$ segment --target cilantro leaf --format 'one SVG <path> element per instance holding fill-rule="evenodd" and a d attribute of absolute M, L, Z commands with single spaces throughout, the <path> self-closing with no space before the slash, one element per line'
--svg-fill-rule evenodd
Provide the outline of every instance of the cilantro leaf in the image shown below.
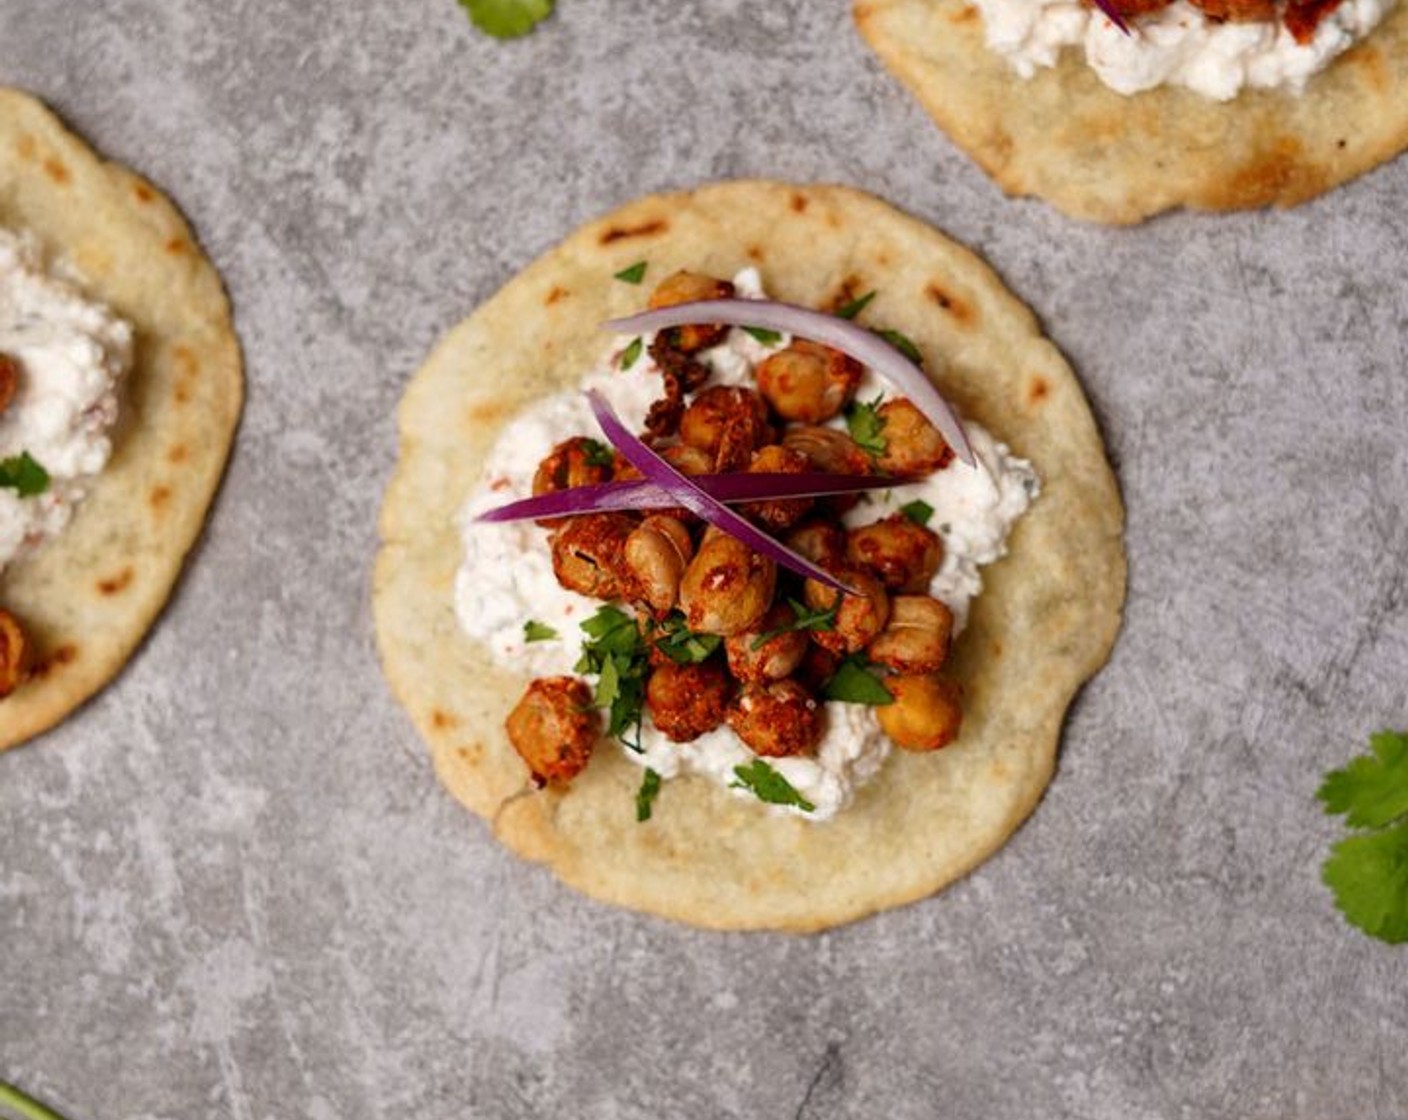
<path fill-rule="evenodd" d="M 636 797 L 636 818 L 638 823 L 643 823 L 651 819 L 653 808 L 653 803 L 661 788 L 661 777 L 654 769 L 647 768 L 644 774 L 642 782 Z"/>
<path fill-rule="evenodd" d="M 704 661 L 718 650 L 723 640 L 721 636 L 710 634 L 698 634 L 689 629 L 682 613 L 675 611 L 665 618 L 659 627 L 664 636 L 655 641 L 655 646 L 677 664 L 696 664 Z"/>
<path fill-rule="evenodd" d="M 1408 820 L 1388 829 L 1349 836 L 1335 844 L 1322 870 L 1322 880 L 1333 891 L 1337 905 L 1348 921 L 1370 935 L 1393 944 L 1408 942 Z"/>
<path fill-rule="evenodd" d="M 530 643 L 553 640 L 560 637 L 559 633 L 553 628 L 539 621 L 530 619 L 524 623 L 524 632 L 525 642 Z"/>
<path fill-rule="evenodd" d="M 504 39 L 518 38 L 527 34 L 552 13 L 555 0 L 458 0 L 477 28 L 495 38 Z"/>
<path fill-rule="evenodd" d="M 607 734 L 617 738 L 630 749 L 640 752 L 639 733 L 643 717 L 645 682 L 648 671 L 648 652 L 635 620 L 628 613 L 607 605 L 579 625 L 587 636 L 582 654 L 575 667 L 575 672 L 598 676 L 595 698 L 596 706 L 608 709 Z M 633 727 L 635 731 L 634 741 L 626 735 Z"/>
<path fill-rule="evenodd" d="M 879 678 L 867 668 L 863 660 L 854 655 L 844 660 L 826 686 L 823 693 L 825 699 L 874 706 L 888 705 L 894 701 L 894 696 Z"/>
<path fill-rule="evenodd" d="M 606 468 L 613 467 L 615 460 L 613 450 L 605 444 L 595 439 L 585 438 L 582 443 L 585 463 L 590 466 Z"/>
<path fill-rule="evenodd" d="M 915 344 L 905 335 L 897 330 L 885 329 L 880 329 L 873 332 L 896 348 L 907 358 L 916 365 L 923 365 L 923 357 Z"/>
<path fill-rule="evenodd" d="M 15 489 L 21 499 L 40 495 L 46 492 L 50 485 L 50 474 L 25 450 L 18 456 L 0 460 L 0 488 Z"/>
<path fill-rule="evenodd" d="M 878 294 L 876 290 L 872 290 L 864 295 L 848 303 L 836 312 L 837 317 L 849 320 L 855 319 L 873 300 Z"/>
<path fill-rule="evenodd" d="M 633 285 L 641 284 L 648 270 L 648 261 L 643 260 L 613 275 L 615 279 Z"/>
<path fill-rule="evenodd" d="M 922 527 L 927 526 L 935 511 L 933 506 L 921 499 L 916 499 L 900 507 L 901 512 L 912 522 Z"/>
<path fill-rule="evenodd" d="M 1359 756 L 1345 767 L 1328 773 L 1316 796 L 1324 803 L 1327 814 L 1346 813 L 1346 824 L 1355 828 L 1379 828 L 1393 823 L 1408 813 L 1408 735 L 1385 731 L 1371 736 L 1372 755 Z"/>
<path fill-rule="evenodd" d="M 851 437 L 861 449 L 874 456 L 879 456 L 885 452 L 887 445 L 882 433 L 886 423 L 886 419 L 879 414 L 878 409 L 884 398 L 882 393 L 870 402 L 854 402 L 845 410 L 845 421 Z"/>
<path fill-rule="evenodd" d="M 637 337 L 630 343 L 622 354 L 620 360 L 620 370 L 629 371 L 636 363 L 642 354 L 644 346 L 643 337 Z"/>
<path fill-rule="evenodd" d="M 0 1111 L 7 1111 L 14 1114 L 23 1120 L 64 1120 L 59 1114 L 7 1082 L 0 1080 Z"/>
<path fill-rule="evenodd" d="M 805 630 L 830 631 L 834 628 L 834 622 L 841 603 L 840 597 L 831 607 L 813 609 L 790 597 L 786 600 L 795 617 L 792 623 L 762 633 L 751 643 L 751 649 L 756 651 L 772 639 L 789 632 Z"/>
<path fill-rule="evenodd" d="M 744 331 L 762 345 L 769 346 L 774 346 L 781 342 L 783 336 L 780 332 L 756 327 L 743 327 Z"/>
<path fill-rule="evenodd" d="M 759 800 L 770 804 L 795 806 L 806 812 L 815 811 L 815 805 L 802 796 L 786 779 L 764 760 L 757 759 L 745 766 L 735 766 L 734 771 L 737 780 L 730 783 L 730 788 L 742 788 L 750 790 Z"/>

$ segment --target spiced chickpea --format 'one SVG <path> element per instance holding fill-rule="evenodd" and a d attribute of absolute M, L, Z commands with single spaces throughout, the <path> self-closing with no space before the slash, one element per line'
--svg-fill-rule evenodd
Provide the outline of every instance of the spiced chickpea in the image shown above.
<path fill-rule="evenodd" d="M 0 610 L 0 699 L 7 697 L 24 681 L 28 673 L 30 654 L 28 640 L 17 619 L 4 610 Z"/>
<path fill-rule="evenodd" d="M 770 356 L 758 366 L 756 374 L 759 390 L 775 413 L 784 420 L 818 424 L 834 418 L 853 397 L 863 371 L 859 362 L 837 350 L 811 341 L 798 339 L 786 348 Z"/>
<path fill-rule="evenodd" d="M 937 672 L 947 660 L 952 639 L 953 615 L 948 606 L 934 598 L 922 595 L 897 595 L 890 599 L 890 617 L 885 628 L 869 646 L 867 652 L 870 659 L 904 675 L 919 675 Z"/>
<path fill-rule="evenodd" d="M 820 694 L 835 674 L 841 663 L 842 659 L 840 655 L 809 640 L 806 652 L 794 675 L 798 682 L 815 694 Z"/>
<path fill-rule="evenodd" d="M 770 437 L 765 403 L 755 391 L 737 386 L 713 386 L 699 393 L 685 410 L 680 420 L 679 435 L 685 444 L 715 456 L 726 441 L 736 448 L 745 448 L 748 457 Z"/>
<path fill-rule="evenodd" d="M 702 274 L 681 270 L 662 280 L 650 296 L 649 305 L 650 309 L 660 309 L 697 301 L 733 298 L 736 289 L 732 283 Z M 685 353 L 693 353 L 718 344 L 727 334 L 728 327 L 720 324 L 692 324 L 677 328 L 670 332 L 670 339 L 675 349 Z"/>
<path fill-rule="evenodd" d="M 758 522 L 774 533 L 787 528 L 801 519 L 815 503 L 811 497 L 744 503 L 739 506 L 740 512 Z M 771 444 L 760 449 L 752 457 L 746 473 L 802 474 L 809 470 L 809 462 L 804 454 L 777 444 Z"/>
<path fill-rule="evenodd" d="M 19 374 L 19 367 L 16 361 L 4 353 L 0 353 L 0 415 L 4 414 L 13 400 L 18 390 Z"/>
<path fill-rule="evenodd" d="M 797 525 L 784 537 L 787 546 L 828 571 L 846 560 L 847 533 L 837 522 L 823 519 L 812 519 Z"/>
<path fill-rule="evenodd" d="M 652 514 L 633 529 L 625 541 L 623 553 L 624 568 L 629 578 L 630 597 L 642 602 L 659 618 L 667 614 L 677 601 L 681 578 L 694 551 L 689 531 L 680 519 L 662 514 Z"/>
<path fill-rule="evenodd" d="M 586 767 L 599 734 L 599 726 L 591 691 L 583 681 L 564 676 L 538 679 L 531 683 L 507 719 L 506 728 L 511 744 L 528 766 L 535 783 L 540 786 L 547 783 L 566 784 Z"/>
<path fill-rule="evenodd" d="M 717 659 L 712 658 L 701 663 L 691 664 L 661 663 L 650 675 L 646 688 L 646 701 L 652 720 L 661 733 L 673 741 L 688 742 L 715 729 L 724 721 L 727 712 L 730 689 L 728 677 L 722 665 Z"/>
<path fill-rule="evenodd" d="M 727 636 L 753 629 L 771 606 L 776 584 L 776 565 L 771 559 L 761 555 L 728 534 L 711 527 L 705 534 L 681 581 L 679 601 L 690 629 L 696 632 Z"/>
<path fill-rule="evenodd" d="M 760 756 L 778 757 L 802 754 L 812 751 L 820 739 L 824 728 L 824 716 L 821 707 L 806 689 L 792 679 L 746 685 L 728 712 L 728 724 L 748 746 Z"/>
<path fill-rule="evenodd" d="M 537 496 L 573 488 L 603 483 L 611 480 L 613 476 L 614 457 L 611 449 L 594 440 L 584 437 L 574 437 L 556 445 L 537 467 L 532 482 L 532 494 Z"/>
<path fill-rule="evenodd" d="M 795 613 L 787 604 L 774 604 L 754 629 L 726 638 L 725 649 L 729 669 L 736 678 L 745 683 L 757 683 L 784 679 L 791 675 L 802 662 L 809 644 L 808 633 L 791 629 L 795 621 Z"/>
<path fill-rule="evenodd" d="M 882 584 L 874 576 L 855 568 L 841 566 L 835 572 L 836 577 L 855 589 L 856 594 L 843 593 L 810 578 L 803 584 L 806 604 L 813 609 L 827 609 L 838 606 L 831 630 L 814 630 L 810 636 L 817 644 L 838 653 L 854 653 L 866 647 L 882 632 L 889 618 L 889 598 Z"/>
<path fill-rule="evenodd" d="M 903 514 L 896 514 L 881 521 L 849 531 L 846 535 L 846 556 L 849 562 L 875 574 L 890 591 L 921 593 L 927 590 L 942 561 L 943 545 L 937 534 L 911 520 Z"/>
<path fill-rule="evenodd" d="M 886 678 L 885 685 L 895 699 L 892 703 L 875 707 L 877 717 L 884 733 L 902 749 L 921 752 L 938 750 L 952 743 L 958 736 L 962 724 L 961 687 L 956 682 L 936 675 L 900 676 Z"/>
<path fill-rule="evenodd" d="M 627 582 L 624 555 L 626 542 L 636 526 L 636 519 L 623 513 L 602 513 L 571 518 L 560 523 L 550 540 L 554 573 L 561 586 L 595 598 L 610 600 L 621 597 Z"/>
<path fill-rule="evenodd" d="M 872 460 L 848 435 L 834 429 L 807 425 L 794 425 L 787 428 L 783 437 L 783 445 L 804 454 L 815 469 L 819 471 L 852 475 L 867 475 L 873 473 Z"/>
<path fill-rule="evenodd" d="M 903 397 L 885 402 L 878 410 L 878 415 L 883 422 L 881 432 L 886 448 L 877 458 L 879 469 L 885 473 L 906 476 L 917 476 L 927 474 L 946 466 L 955 456 L 938 430 L 911 401 Z"/>

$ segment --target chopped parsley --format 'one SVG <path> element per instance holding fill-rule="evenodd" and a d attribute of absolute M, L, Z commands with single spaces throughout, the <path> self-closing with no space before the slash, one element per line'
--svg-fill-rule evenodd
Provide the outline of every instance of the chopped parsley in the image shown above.
<path fill-rule="evenodd" d="M 0 1110 L 15 1114 L 22 1120 L 64 1120 L 59 1114 L 7 1082 L 0 1080 Z"/>
<path fill-rule="evenodd" d="M 661 789 L 661 777 L 654 769 L 647 768 L 644 774 L 640 788 L 636 796 L 636 818 L 638 823 L 643 823 L 651 819 L 654 801 Z"/>
<path fill-rule="evenodd" d="M 783 336 L 780 332 L 756 327 L 743 327 L 744 331 L 762 345 L 769 346 L 775 346 L 781 342 Z"/>
<path fill-rule="evenodd" d="M 656 639 L 654 645 L 677 664 L 696 664 L 704 661 L 719 649 L 723 639 L 719 636 L 711 634 L 698 634 L 689 629 L 682 614 L 675 610 L 659 624 L 659 631 L 663 636 Z"/>
<path fill-rule="evenodd" d="M 921 499 L 916 499 L 900 507 L 901 512 L 912 522 L 926 528 L 935 511 L 933 506 Z"/>
<path fill-rule="evenodd" d="M 886 423 L 885 418 L 879 414 L 879 407 L 884 398 L 882 393 L 870 402 L 854 402 L 845 410 L 845 421 L 851 437 L 861 449 L 874 457 L 885 453 L 887 445 L 882 433 Z"/>
<path fill-rule="evenodd" d="M 848 320 L 854 320 L 873 300 L 877 294 L 877 290 L 872 290 L 864 295 L 849 302 L 835 313 L 837 317 Z"/>
<path fill-rule="evenodd" d="M 834 628 L 834 623 L 841 601 L 840 597 L 831 607 L 812 609 L 795 599 L 788 597 L 787 602 L 795 616 L 792 623 L 762 633 L 751 643 L 751 649 L 756 651 L 772 639 L 789 632 L 806 630 L 829 631 Z"/>
<path fill-rule="evenodd" d="M 584 451 L 584 460 L 587 466 L 609 468 L 614 465 L 615 460 L 612 448 L 601 442 L 590 438 L 584 438 L 581 445 Z"/>
<path fill-rule="evenodd" d="M 20 498 L 34 497 L 45 493 L 50 485 L 50 476 L 43 466 L 30 455 L 28 451 L 24 451 L 18 456 L 0 460 L 0 487 L 16 490 Z"/>
<path fill-rule="evenodd" d="M 594 700 L 597 706 L 609 710 L 607 734 L 615 737 L 632 750 L 641 752 L 639 739 L 644 703 L 645 683 L 649 668 L 647 648 L 634 618 L 617 608 L 605 606 L 579 625 L 586 636 L 581 657 L 575 666 L 575 672 L 598 676 Z M 634 741 L 626 735 L 634 728 Z"/>
<path fill-rule="evenodd" d="M 637 337 L 630 343 L 622 354 L 620 360 L 620 370 L 629 371 L 637 362 L 643 352 L 644 342 L 643 337 Z"/>
<path fill-rule="evenodd" d="M 643 260 L 613 275 L 615 279 L 633 285 L 641 284 L 648 270 L 648 262 Z"/>
<path fill-rule="evenodd" d="M 889 705 L 895 698 L 881 680 L 867 667 L 867 663 L 860 655 L 853 655 L 844 660 L 825 688 L 823 694 L 825 699 L 874 706 Z"/>
<path fill-rule="evenodd" d="M 885 329 L 880 329 L 873 332 L 900 351 L 903 355 L 916 365 L 923 365 L 923 357 L 915 344 L 905 335 L 897 330 Z"/>
<path fill-rule="evenodd" d="M 758 758 L 748 765 L 734 767 L 734 773 L 737 780 L 730 783 L 730 788 L 748 789 L 761 801 L 770 804 L 794 806 L 806 812 L 814 812 L 815 805 L 802 796 L 786 779 L 764 760 Z"/>
<path fill-rule="evenodd" d="M 474 26 L 492 37 L 503 39 L 517 38 L 527 34 L 552 13 L 555 0 L 458 0 L 468 14 Z"/>
<path fill-rule="evenodd" d="M 560 637 L 559 633 L 553 628 L 539 621 L 530 619 L 524 623 L 524 636 L 527 643 L 555 640 Z"/>
<path fill-rule="evenodd" d="M 1334 894 L 1337 905 L 1349 922 L 1371 936 L 1393 944 L 1408 942 L 1408 733 L 1384 731 L 1370 737 L 1371 754 L 1358 757 L 1343 768 L 1328 773 L 1317 794 L 1328 814 L 1344 814 L 1348 827 L 1364 830 L 1336 842 L 1322 868 L 1322 879 Z"/>

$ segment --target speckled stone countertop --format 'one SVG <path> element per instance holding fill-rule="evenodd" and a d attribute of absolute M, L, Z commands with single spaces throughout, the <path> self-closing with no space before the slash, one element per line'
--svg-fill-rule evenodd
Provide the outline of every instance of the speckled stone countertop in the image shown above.
<path fill-rule="evenodd" d="M 1408 957 L 1345 926 L 1317 876 L 1334 827 L 1312 799 L 1321 772 L 1359 750 L 1372 729 L 1408 724 L 1408 168 L 1404 160 L 1292 213 L 1170 217 L 1130 231 L 1078 225 L 1037 202 L 1008 202 L 938 132 L 860 45 L 841 0 L 570 1 L 531 39 L 505 46 L 476 35 L 452 0 L 392 4 L 170 0 L 2 0 L 0 80 L 40 94 L 100 149 L 151 176 L 181 204 L 228 281 L 247 358 L 250 400 L 231 470 L 196 560 L 150 640 L 116 684 L 51 736 L 0 757 L 0 1072 L 80 1120 L 471 1118 L 1196 1118 L 1401 1120 L 1408 1111 Z M 392 410 L 407 379 L 439 334 L 581 221 L 644 191 L 741 175 L 843 181 L 882 194 L 981 251 L 1036 312 L 1079 372 L 1105 431 L 1128 505 L 1132 588 L 1122 641 L 1070 716 L 1058 776 L 1034 818 L 994 860 L 938 898 L 816 937 L 710 935 L 598 906 L 507 854 L 436 785 L 420 742 L 384 686 L 374 655 L 368 596 L 376 511 L 396 453 Z"/>

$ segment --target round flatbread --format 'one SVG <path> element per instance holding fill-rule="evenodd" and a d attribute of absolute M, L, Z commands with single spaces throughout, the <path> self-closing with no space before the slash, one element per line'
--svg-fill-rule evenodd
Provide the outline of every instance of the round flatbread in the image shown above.
<path fill-rule="evenodd" d="M 444 339 L 409 386 L 399 413 L 401 456 L 383 508 L 373 601 L 381 656 L 394 690 L 431 748 L 439 778 L 515 852 L 546 863 L 565 882 L 601 899 L 708 928 L 814 930 L 923 897 L 963 874 L 995 850 L 1030 813 L 1051 776 L 1063 716 L 1076 690 L 1105 661 L 1116 633 L 1125 591 L 1122 506 L 1093 420 L 1074 375 L 1028 311 L 972 253 L 877 199 L 847 188 L 742 181 L 643 199 L 583 228 L 523 272 Z M 611 341 L 600 322 L 641 307 L 646 289 L 612 281 L 613 274 L 644 258 L 655 278 L 685 267 L 723 277 L 756 265 L 771 296 L 810 306 L 827 306 L 842 293 L 878 292 L 866 320 L 903 331 L 927 354 L 948 399 L 1035 463 L 1045 491 L 1014 531 L 1010 557 L 985 570 L 987 585 L 949 666 L 967 691 L 963 734 L 956 745 L 930 756 L 896 751 L 851 807 L 823 825 L 777 816 L 693 776 L 665 783 L 648 824 L 635 821 L 634 797 L 642 772 L 605 743 L 568 791 L 534 791 L 502 728 L 526 681 L 495 666 L 485 648 L 464 636 L 455 619 L 452 584 L 462 555 L 456 517 L 504 420 L 537 396 L 569 387 L 593 367 Z"/>
<path fill-rule="evenodd" d="M 56 724 L 116 676 L 169 596 L 220 480 L 241 409 L 243 385 L 240 353 L 221 281 L 173 205 L 150 184 L 125 168 L 102 160 L 37 100 L 19 91 L 0 89 L 0 226 L 33 233 L 49 258 L 67 261 L 79 272 L 85 294 L 110 306 L 135 328 L 135 361 L 123 389 L 112 458 L 62 534 L 0 573 L 0 604 L 19 618 L 34 645 L 35 674 L 0 704 L 0 749 L 20 743 Z"/>
<path fill-rule="evenodd" d="M 1303 94 L 1251 90 L 1224 104 L 1180 88 L 1162 87 L 1126 98 L 1105 86 L 1075 50 L 1066 50 L 1058 65 L 1024 81 L 1004 58 L 985 46 L 983 17 L 965 0 L 855 0 L 854 16 L 863 37 L 955 142 L 1012 195 L 1042 197 L 1073 217 L 1126 225 L 1179 206 L 1216 211 L 1299 204 L 1365 172 L 1408 148 L 1408 3 L 1399 3 L 1367 38 L 1310 80 Z"/>

